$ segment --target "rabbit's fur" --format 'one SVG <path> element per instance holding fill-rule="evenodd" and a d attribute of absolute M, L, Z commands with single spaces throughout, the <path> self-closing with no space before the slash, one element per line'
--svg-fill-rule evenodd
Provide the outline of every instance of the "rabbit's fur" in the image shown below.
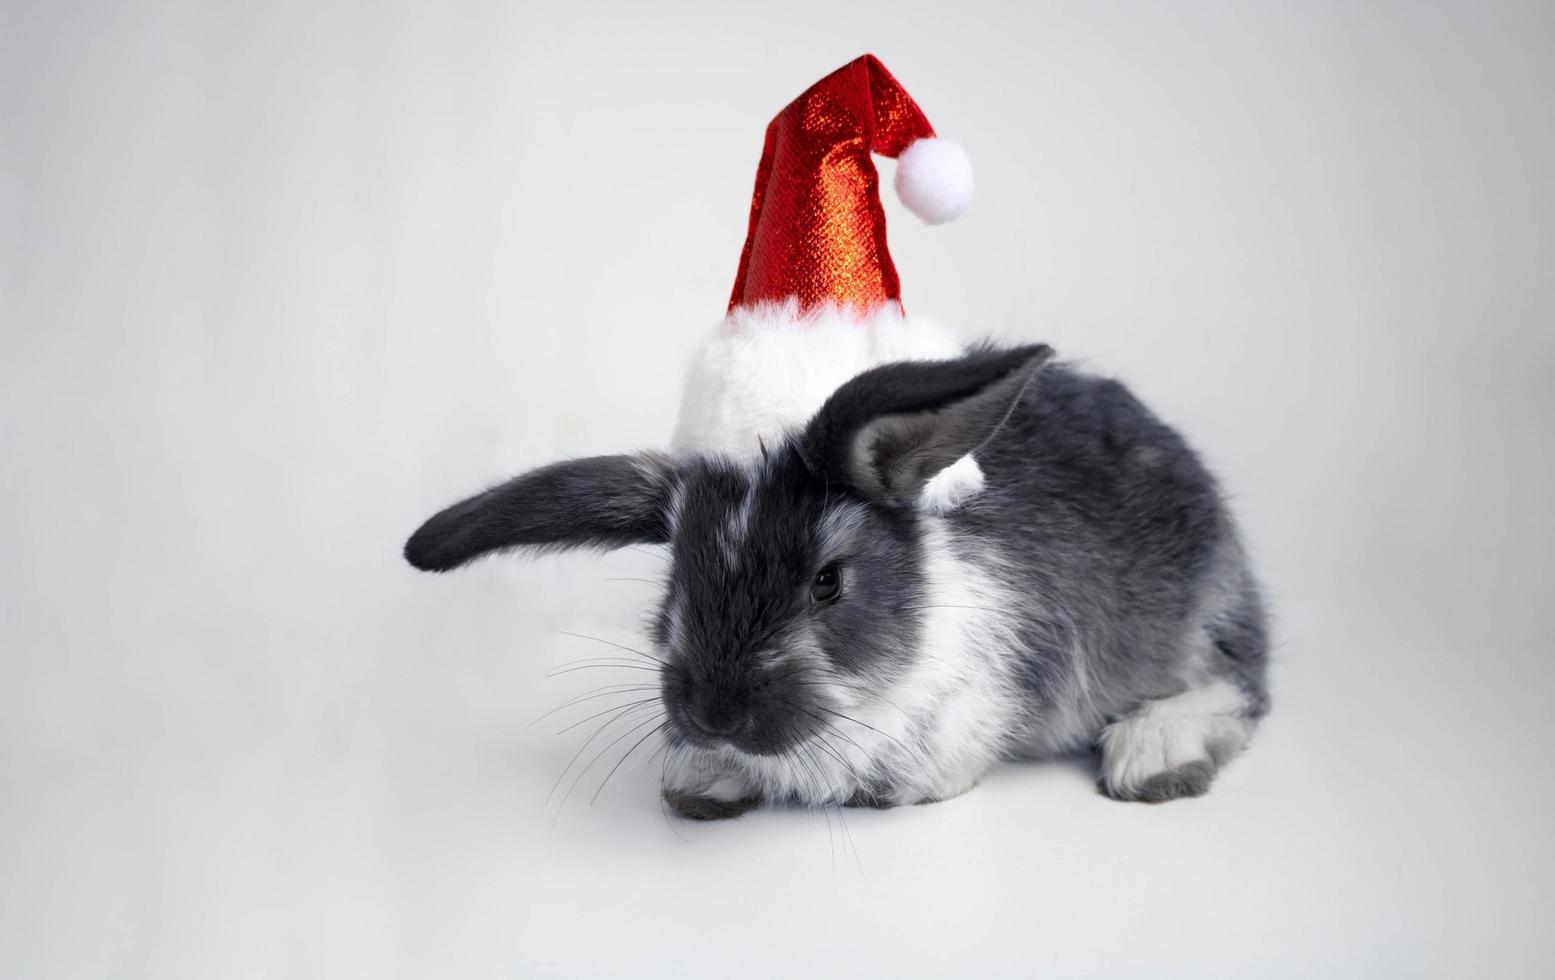
<path fill-rule="evenodd" d="M 891 364 L 862 373 L 839 387 L 806 425 L 750 462 L 716 455 L 604 457 L 561 463 L 532 472 L 435 515 L 407 543 L 406 558 L 417 567 L 441 572 L 499 548 L 668 544 L 673 561 L 653 630 L 666 719 L 665 799 L 685 817 L 731 817 L 762 801 L 885 806 L 941 800 L 966 791 L 999 759 L 1042 757 L 1100 746 L 1102 790 L 1119 799 L 1154 801 L 1202 794 L 1265 710 L 1266 625 L 1259 593 L 1217 484 L 1179 435 L 1156 419 L 1121 384 L 1049 362 L 1048 348 L 980 349 L 955 360 Z M 944 514 L 919 506 L 924 485 L 969 452 L 983 468 L 982 491 Z M 817 575 L 838 568 L 840 594 L 819 591 Z"/>

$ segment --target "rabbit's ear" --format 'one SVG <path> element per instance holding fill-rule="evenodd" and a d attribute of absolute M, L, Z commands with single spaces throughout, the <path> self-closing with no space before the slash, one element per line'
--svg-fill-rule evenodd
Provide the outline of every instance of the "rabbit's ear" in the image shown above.
<path fill-rule="evenodd" d="M 403 549 L 406 560 L 420 570 L 447 572 L 489 552 L 524 546 L 552 549 L 588 547 L 610 549 L 637 543 L 666 543 L 670 537 L 668 513 L 676 473 L 667 457 L 645 454 L 594 457 L 554 464 L 530 472 L 445 509 L 425 522 L 410 538 Z"/>
<path fill-rule="evenodd" d="M 851 485 L 872 500 L 894 506 L 911 506 L 933 476 L 989 440 L 1009 416 L 1034 373 L 1054 352 L 1045 344 L 998 351 L 979 351 L 951 361 L 895 363 L 879 367 L 852 378 L 835 391 L 808 425 L 799 445 L 807 466 L 823 479 Z"/>

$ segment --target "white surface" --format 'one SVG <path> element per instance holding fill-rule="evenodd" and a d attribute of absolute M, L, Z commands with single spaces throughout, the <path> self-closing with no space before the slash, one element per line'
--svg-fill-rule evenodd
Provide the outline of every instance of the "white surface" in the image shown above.
<path fill-rule="evenodd" d="M 1555 219 L 1550 6 L 1341 3 L 987 6 L 945 21 L 942 6 L 728 5 L 143 5 L 9 2 L 0 11 L 0 973 L 7 977 L 1032 975 L 1531 976 L 1551 970 L 1550 595 Z M 1009 766 L 953 803 L 846 817 L 858 858 L 817 818 L 777 811 L 671 833 L 646 781 L 619 777 L 591 808 L 577 793 L 558 819 L 544 799 L 573 744 L 533 717 L 589 684 L 580 673 L 545 681 L 546 665 L 600 652 L 558 628 L 620 636 L 646 595 L 647 554 L 503 563 L 436 580 L 398 563 L 401 538 L 437 506 L 519 466 L 668 438 L 680 359 L 722 312 L 738 256 L 763 125 L 803 85 L 869 48 L 978 159 L 979 206 L 954 226 L 924 230 L 887 199 L 908 308 L 1009 339 L 1041 339 L 1119 375 L 1194 437 L 1232 486 L 1280 617 L 1274 714 L 1207 799 L 1152 808 L 1101 799 L 1084 764 Z"/>

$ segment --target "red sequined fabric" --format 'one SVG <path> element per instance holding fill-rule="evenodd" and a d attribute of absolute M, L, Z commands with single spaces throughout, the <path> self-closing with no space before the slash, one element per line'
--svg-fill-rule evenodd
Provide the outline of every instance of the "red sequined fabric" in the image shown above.
<path fill-rule="evenodd" d="M 900 304 L 900 284 L 886 245 L 886 227 L 871 152 L 894 158 L 914 140 L 935 135 L 916 103 L 875 57 L 867 54 L 822 79 L 784 109 L 769 124 L 754 189 L 748 234 L 729 308 L 796 297 L 804 310 L 826 302 L 867 310 L 888 302 Z"/>

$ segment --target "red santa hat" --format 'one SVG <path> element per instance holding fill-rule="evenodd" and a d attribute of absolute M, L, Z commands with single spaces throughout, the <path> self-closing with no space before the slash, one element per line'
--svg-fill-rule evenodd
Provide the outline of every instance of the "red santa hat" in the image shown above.
<path fill-rule="evenodd" d="M 953 220 L 969 207 L 974 186 L 970 160 L 959 144 L 938 138 L 923 111 L 877 58 L 866 54 L 818 81 L 780 112 L 768 126 L 752 199 L 749 228 L 729 308 L 796 299 L 802 312 L 827 303 L 865 313 L 887 303 L 900 307 L 900 283 L 887 247 L 885 221 L 872 154 L 899 159 L 894 186 L 906 207 L 931 224 Z"/>
<path fill-rule="evenodd" d="M 768 125 L 751 206 L 749 228 L 728 312 L 718 331 L 698 348 L 688 368 L 673 445 L 676 449 L 748 457 L 801 427 L 839 385 L 866 369 L 892 361 L 952 358 L 964 349 L 956 333 L 902 311 L 899 279 L 887 247 L 885 221 L 872 154 L 898 158 L 895 187 L 905 206 L 931 224 L 953 220 L 970 205 L 974 182 L 969 157 L 959 145 L 937 137 L 925 114 L 877 58 L 866 54 L 820 80 L 781 111 Z M 981 486 L 981 473 L 970 456 L 932 481 L 924 499 L 933 510 L 946 508 Z"/>

